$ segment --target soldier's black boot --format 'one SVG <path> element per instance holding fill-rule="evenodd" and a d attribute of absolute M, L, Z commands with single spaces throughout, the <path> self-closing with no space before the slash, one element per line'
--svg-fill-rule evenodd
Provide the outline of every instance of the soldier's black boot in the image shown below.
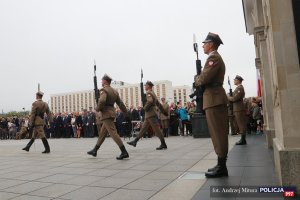
<path fill-rule="evenodd" d="M 44 144 L 45 150 L 41 153 L 50 153 L 50 147 L 46 138 L 42 138 L 43 146 Z"/>
<path fill-rule="evenodd" d="M 156 148 L 156 150 L 160 150 L 167 149 L 167 146 L 164 139 L 161 139 L 161 145 L 160 146 Z"/>
<path fill-rule="evenodd" d="M 218 164 L 212 168 L 210 168 L 206 171 L 210 172 L 215 170 L 218 165 Z"/>
<path fill-rule="evenodd" d="M 120 156 L 116 157 L 117 160 L 121 160 L 125 158 L 128 158 L 129 156 L 128 152 L 126 150 L 124 145 L 120 147 L 121 152 Z"/>
<path fill-rule="evenodd" d="M 21 150 L 24 150 L 28 152 L 31 146 L 34 142 L 35 139 L 33 137 L 26 146 L 27 147 L 25 147 Z"/>
<path fill-rule="evenodd" d="M 218 157 L 218 162 L 217 166 L 213 169 L 213 171 L 206 172 L 205 175 L 208 178 L 214 178 L 228 176 L 228 171 L 226 166 L 226 162 L 227 158 L 225 156 L 224 158 Z"/>
<path fill-rule="evenodd" d="M 139 140 L 139 138 L 137 137 L 132 141 L 126 143 L 130 145 L 131 145 L 135 147 L 136 147 L 136 145 Z"/>
<path fill-rule="evenodd" d="M 95 157 L 97 156 L 97 152 L 100 147 L 101 146 L 96 145 L 95 146 L 92 150 L 87 152 L 87 154 L 91 155 Z"/>
<path fill-rule="evenodd" d="M 244 133 L 242 136 L 241 134 L 241 138 L 237 143 L 236 141 L 236 145 L 246 145 L 247 143 L 245 137 L 246 139 L 246 135 Z"/>

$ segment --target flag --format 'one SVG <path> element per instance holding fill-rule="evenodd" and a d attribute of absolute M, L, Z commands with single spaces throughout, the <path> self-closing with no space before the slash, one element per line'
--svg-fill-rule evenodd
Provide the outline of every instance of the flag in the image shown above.
<path fill-rule="evenodd" d="M 257 96 L 260 97 L 262 96 L 261 83 L 261 79 L 259 70 L 257 68 Z"/>

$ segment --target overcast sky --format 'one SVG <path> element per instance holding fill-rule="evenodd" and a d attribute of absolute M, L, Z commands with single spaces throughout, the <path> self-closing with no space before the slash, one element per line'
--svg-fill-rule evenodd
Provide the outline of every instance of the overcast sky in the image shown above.
<path fill-rule="evenodd" d="M 196 55 L 193 50 L 193 34 L 196 33 L 200 58 L 203 64 L 208 56 L 203 53 L 202 43 L 208 32 L 214 32 L 219 34 L 224 43 L 219 49 L 226 66 L 226 78 L 223 86 L 228 90 L 227 79 L 228 74 L 233 85 L 234 75 L 238 74 L 245 78 L 244 84 L 247 96 L 255 96 L 257 90 L 255 62 L 255 54 L 253 37 L 246 34 L 242 4 L 242 0 L 232 0 L 228 1 L 218 0 L 0 0 L 0 73 L 1 77 L 0 98 L 0 111 L 8 112 L 13 110 L 21 111 L 24 106 L 28 111 L 35 98 L 38 83 L 42 84 L 40 89 L 45 93 L 44 100 L 48 101 L 51 94 L 93 89 L 93 63 L 95 58 L 97 65 L 97 75 L 100 83 L 100 79 L 105 72 L 115 79 L 131 83 L 140 82 L 140 69 L 143 68 L 144 74 L 144 81 L 170 80 L 175 85 L 191 85 L 196 71 L 195 66 Z"/>

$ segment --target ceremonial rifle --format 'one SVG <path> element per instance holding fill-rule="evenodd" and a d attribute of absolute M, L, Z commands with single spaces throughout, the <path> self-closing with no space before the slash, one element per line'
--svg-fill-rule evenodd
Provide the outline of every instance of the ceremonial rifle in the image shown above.
<path fill-rule="evenodd" d="M 143 77 L 143 71 L 141 68 L 141 80 L 140 84 L 141 94 L 141 99 L 143 107 L 144 107 L 146 103 L 146 99 L 144 91 L 143 79 L 142 81 Z"/>
<path fill-rule="evenodd" d="M 96 62 L 94 59 L 94 84 L 95 98 L 97 104 L 98 106 L 98 102 L 100 95 L 97 84 L 96 68 Z"/>
<path fill-rule="evenodd" d="M 195 82 L 195 80 L 194 79 L 193 88 L 194 92 L 188 96 L 191 98 L 195 98 L 193 97 L 196 96 L 196 104 L 197 102 L 196 111 L 194 112 L 204 114 L 203 105 L 203 96 L 204 88 L 205 87 L 201 86 L 196 87 Z M 194 33 L 193 38 L 193 45 L 194 51 L 196 54 L 196 71 L 197 75 L 195 77 L 201 74 L 202 70 L 201 61 L 198 56 L 198 46 L 196 42 L 196 37 Z"/>
<path fill-rule="evenodd" d="M 233 116 L 233 104 L 230 100 L 229 103 L 229 116 Z M 233 94 L 232 90 L 229 76 L 228 77 L 229 92 L 229 94 L 232 98 Z"/>

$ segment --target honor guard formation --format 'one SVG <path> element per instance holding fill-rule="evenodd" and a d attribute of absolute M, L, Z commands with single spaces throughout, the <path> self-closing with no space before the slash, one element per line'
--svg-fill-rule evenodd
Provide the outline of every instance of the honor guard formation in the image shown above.
<path fill-rule="evenodd" d="M 228 171 L 226 166 L 228 151 L 228 141 L 229 129 L 232 135 L 240 134 L 241 138 L 235 145 L 247 145 L 246 134 L 256 133 L 262 135 L 262 119 L 259 99 L 253 98 L 245 98 L 245 91 L 242 83 L 244 79 L 238 74 L 233 80 L 236 87 L 232 93 L 229 77 L 230 92 L 226 94 L 223 85 L 226 67 L 221 55 L 218 53 L 218 49 L 223 42 L 218 34 L 209 32 L 203 43 L 202 48 L 207 57 L 202 71 L 201 68 L 201 61 L 195 79 L 195 88 L 201 93 L 195 92 L 190 97 L 197 97 L 185 105 L 180 102 L 168 102 L 164 96 L 159 100 L 153 90 L 154 83 L 148 80 L 144 86 L 141 80 L 141 91 L 143 107 L 134 108 L 133 105 L 129 110 L 123 103 L 117 90 L 111 87 L 112 78 L 106 74 L 102 77 L 102 88 L 98 90 L 96 72 L 94 77 L 96 104 L 95 112 L 90 106 L 89 111 L 84 110 L 80 113 L 58 113 L 53 116 L 47 103 L 42 100 L 44 94 L 39 89 L 36 95 L 36 101 L 32 103 L 30 116 L 22 118 L 0 118 L 0 139 L 30 139 L 28 144 L 22 150 L 29 152 L 30 148 L 37 138 L 41 139 L 45 149 L 42 153 L 46 154 L 50 153 L 50 147 L 47 138 L 91 137 L 98 136 L 95 147 L 86 154 L 96 157 L 97 153 L 107 136 L 111 137 L 120 149 L 121 153 L 116 159 L 121 160 L 129 158 L 129 154 L 121 138 L 131 136 L 134 131 L 136 137 L 126 144 L 139 149 L 143 147 L 138 145 L 140 138 L 156 136 L 160 139 L 160 144 L 155 150 L 167 150 L 166 137 L 179 135 L 184 136 L 194 135 L 192 119 L 197 110 L 196 105 L 203 105 L 201 109 L 207 120 L 207 127 L 213 144 L 214 150 L 218 158 L 215 166 L 207 170 L 205 177 L 210 178 L 228 176 Z M 198 51 L 196 43 L 197 59 L 198 61 Z"/>

